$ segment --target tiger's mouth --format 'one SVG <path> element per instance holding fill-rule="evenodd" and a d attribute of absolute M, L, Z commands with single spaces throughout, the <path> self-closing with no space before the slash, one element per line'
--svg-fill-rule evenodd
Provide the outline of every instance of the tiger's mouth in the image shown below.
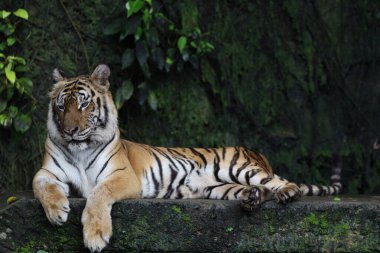
<path fill-rule="evenodd" d="M 85 143 L 89 144 L 90 142 L 90 138 L 86 138 L 88 139 L 79 140 L 75 139 L 70 139 L 72 140 L 68 141 L 68 143 L 73 144 L 80 144 Z"/>
<path fill-rule="evenodd" d="M 73 135 L 67 134 L 67 133 L 63 131 L 61 132 L 62 136 L 66 142 L 70 144 L 74 144 L 89 143 L 90 141 L 91 133 L 91 129 L 87 129 L 87 130 L 77 133 Z"/>

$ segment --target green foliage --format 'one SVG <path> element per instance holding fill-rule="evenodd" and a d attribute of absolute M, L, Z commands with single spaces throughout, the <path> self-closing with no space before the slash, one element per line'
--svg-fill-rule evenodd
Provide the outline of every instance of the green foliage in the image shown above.
<path fill-rule="evenodd" d="M 22 74 L 28 71 L 26 64 L 26 60 L 22 57 L 13 55 L 14 47 L 17 43 L 17 40 L 15 35 L 17 22 L 21 19 L 27 20 L 29 16 L 27 11 L 24 9 L 18 9 L 13 12 L 2 10 L 0 12 L 0 32 L 4 39 L 0 44 L 0 126 L 7 127 L 13 126 L 16 131 L 23 133 L 29 129 L 32 121 L 31 116 L 31 112 L 33 111 L 34 99 L 31 92 L 33 84 L 30 78 L 22 77 Z"/>
<path fill-rule="evenodd" d="M 140 104 L 144 104 L 146 100 L 151 109 L 156 110 L 158 107 L 158 101 L 152 88 L 154 85 L 153 79 L 161 72 L 171 72 L 175 69 L 180 72 L 183 71 L 185 64 L 189 64 L 195 68 L 199 68 L 199 61 L 203 55 L 210 53 L 214 50 L 214 46 L 205 39 L 206 34 L 202 32 L 197 23 L 197 12 L 192 11 L 192 27 L 188 27 L 188 24 L 180 26 L 175 20 L 179 18 L 184 18 L 184 15 L 180 17 L 170 17 L 170 8 L 163 1 L 153 0 L 127 0 L 125 6 L 127 14 L 125 18 L 117 19 L 108 25 L 104 31 L 104 35 L 118 35 L 121 44 L 125 47 L 121 57 L 122 69 L 129 73 L 139 72 L 143 76 L 132 76 L 128 75 L 128 80 L 123 82 L 128 84 L 128 86 L 122 85 L 116 92 L 115 102 L 120 109 L 124 102 L 131 98 L 135 90 L 133 86 L 142 87 L 139 97 Z M 197 10 L 191 1 L 185 1 L 186 7 L 191 10 Z M 130 84 L 135 83 L 131 88 Z"/>
<path fill-rule="evenodd" d="M 225 230 L 226 233 L 232 233 L 234 231 L 234 227 L 232 226 L 228 226 Z"/>

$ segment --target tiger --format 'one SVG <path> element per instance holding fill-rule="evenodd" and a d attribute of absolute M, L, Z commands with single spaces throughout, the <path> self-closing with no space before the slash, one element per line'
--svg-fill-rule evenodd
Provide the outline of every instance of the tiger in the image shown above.
<path fill-rule="evenodd" d="M 47 118 L 47 135 L 44 155 L 41 168 L 34 177 L 32 184 L 34 194 L 41 204 L 49 221 L 55 225 L 62 225 L 67 221 L 70 208 L 68 199 L 71 186 L 87 200 L 81 217 L 84 245 L 92 252 L 101 252 L 109 242 L 112 235 L 111 209 L 115 202 L 127 199 L 148 198 L 179 199 L 191 199 L 198 198 L 228 200 L 239 200 L 243 209 L 251 211 L 270 200 L 275 200 L 281 204 L 298 199 L 304 195 L 331 195 L 340 193 L 342 188 L 340 180 L 340 168 L 336 167 L 332 177 L 332 184 L 328 186 L 321 186 L 293 183 L 273 173 L 272 167 L 265 156 L 243 147 L 197 148 L 173 148 L 159 147 L 141 144 L 122 139 L 118 125 L 118 114 L 109 87 L 110 67 L 100 63 L 90 75 L 83 75 L 71 78 L 66 78 L 60 70 L 54 68 L 53 77 L 55 82 L 49 94 L 50 99 Z"/>

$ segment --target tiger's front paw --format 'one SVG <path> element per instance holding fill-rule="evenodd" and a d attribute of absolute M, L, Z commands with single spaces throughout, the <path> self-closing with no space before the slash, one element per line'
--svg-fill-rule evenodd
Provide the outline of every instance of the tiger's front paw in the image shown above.
<path fill-rule="evenodd" d="M 46 215 L 51 224 L 60 226 L 67 221 L 68 215 L 70 211 L 69 202 L 66 196 L 62 193 L 58 191 L 52 191 L 47 194 L 43 199 L 40 199 Z"/>
<path fill-rule="evenodd" d="M 292 183 L 288 183 L 287 185 L 280 189 L 275 193 L 275 198 L 278 203 L 283 203 L 283 204 L 300 198 L 302 194 L 300 189 L 296 184 Z"/>
<path fill-rule="evenodd" d="M 101 252 L 106 245 L 108 244 L 110 239 L 112 235 L 112 223 L 110 213 L 109 211 L 100 209 L 93 209 L 86 207 L 83 212 L 82 217 L 83 231 L 84 243 L 87 248 L 92 252 Z"/>

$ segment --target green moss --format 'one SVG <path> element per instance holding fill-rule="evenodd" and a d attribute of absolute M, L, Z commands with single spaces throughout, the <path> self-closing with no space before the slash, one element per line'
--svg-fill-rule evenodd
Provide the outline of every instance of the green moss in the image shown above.
<path fill-rule="evenodd" d="M 183 221 L 187 224 L 189 228 L 192 228 L 193 226 L 192 221 L 189 215 L 188 214 L 183 212 L 182 209 L 174 205 L 172 207 L 172 211 L 178 215 L 181 219 Z"/>
<path fill-rule="evenodd" d="M 232 226 L 228 226 L 227 228 L 226 226 L 225 232 L 228 233 L 232 233 L 234 231 L 234 227 Z"/>

